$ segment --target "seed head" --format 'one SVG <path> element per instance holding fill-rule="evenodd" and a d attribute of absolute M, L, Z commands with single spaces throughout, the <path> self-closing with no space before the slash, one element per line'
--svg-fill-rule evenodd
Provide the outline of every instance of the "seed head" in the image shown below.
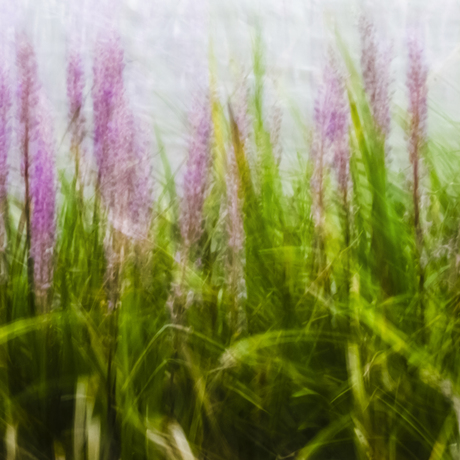
<path fill-rule="evenodd" d="M 55 203 L 56 187 L 55 182 L 54 143 L 51 114 L 43 95 L 40 95 L 40 100 L 38 106 L 37 120 L 34 124 L 34 129 L 31 134 L 30 153 L 31 160 L 30 181 L 31 216 L 31 253 L 34 263 L 34 284 L 37 295 L 44 294 L 51 285 L 53 270 L 53 251 L 55 240 Z"/>
<path fill-rule="evenodd" d="M 408 44 L 408 64 L 407 85 L 409 97 L 410 130 L 409 139 L 409 150 L 411 162 L 415 162 L 418 159 L 420 150 L 426 139 L 427 101 L 427 86 L 428 68 L 424 58 L 423 47 L 421 40 L 414 34 L 410 34 Z"/>
<path fill-rule="evenodd" d="M 189 247 L 197 241 L 198 241 L 202 234 L 203 230 L 203 207 L 207 185 L 210 152 L 211 120 L 208 98 L 204 102 L 196 104 L 191 114 L 190 119 L 192 130 L 189 146 L 189 152 L 183 184 L 183 197 L 181 209 L 181 222 L 180 220 L 181 233 L 185 243 Z"/>
<path fill-rule="evenodd" d="M 368 97 L 370 106 L 376 125 L 385 137 L 389 135 L 390 127 L 389 90 L 391 79 L 390 68 L 391 58 L 389 49 L 384 50 L 377 40 L 375 26 L 366 16 L 362 16 L 360 20 L 361 44 L 362 48 L 361 57 L 361 64 L 363 75 L 365 91 Z"/>
<path fill-rule="evenodd" d="M 71 125 L 72 141 L 73 146 L 78 145 L 82 142 L 83 134 L 84 118 L 82 113 L 83 103 L 84 73 L 82 60 L 81 56 L 75 46 L 70 51 L 68 60 L 67 75 L 67 95 L 69 102 L 69 120 Z"/>
<path fill-rule="evenodd" d="M 323 81 L 318 93 L 315 104 L 315 131 L 312 149 L 312 156 L 314 163 L 314 170 L 312 180 L 312 186 L 315 197 L 314 214 L 318 225 L 322 219 L 323 209 L 323 180 L 326 167 L 333 161 L 335 167 L 340 189 L 346 191 L 348 180 L 349 146 L 348 134 L 349 120 L 349 113 L 343 78 L 340 74 L 335 63 L 331 59 L 326 65 L 323 72 Z"/>

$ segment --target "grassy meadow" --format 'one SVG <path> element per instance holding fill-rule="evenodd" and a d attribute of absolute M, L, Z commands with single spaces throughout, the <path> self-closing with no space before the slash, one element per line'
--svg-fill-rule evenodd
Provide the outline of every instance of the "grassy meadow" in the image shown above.
<path fill-rule="evenodd" d="M 70 161 L 74 164 L 72 176 L 55 170 L 52 126 L 38 76 L 33 47 L 25 37 L 17 37 L 16 73 L 0 72 L 0 459 L 142 460 L 146 459 L 209 460 L 460 459 L 460 370 L 456 364 L 460 335 L 460 156 L 440 140 L 429 139 L 427 124 L 427 72 L 420 38 L 408 40 L 407 103 L 404 115 L 390 123 L 391 110 L 389 59 L 378 43 L 371 24 L 363 22 L 362 61 L 354 62 L 339 41 L 325 61 L 324 76 L 313 108 L 313 125 L 304 125 L 306 149 L 293 153 L 297 167 L 281 170 L 279 133 L 264 102 L 265 71 L 270 66 L 256 40 L 251 77 L 238 82 L 229 100 L 218 100 L 216 74 L 210 70 L 208 87 L 198 90 L 189 117 L 187 160 L 178 172 L 171 169 L 161 131 L 155 131 L 155 148 L 133 113 L 123 85 L 123 51 L 116 34 L 103 37 L 95 44 L 93 75 L 83 75 L 79 53 L 69 54 L 68 78 Z M 397 169 L 388 140 L 390 126 L 398 123 L 406 133 L 405 169 Z M 22 198 L 8 193 L 8 156 L 21 157 Z M 91 93 L 84 102 L 93 106 L 94 121 L 91 125 L 82 115 L 84 78 L 92 80 Z M 151 171 L 157 167 L 162 180 L 153 187 Z M 82 140 L 90 138 L 91 151 L 83 151 Z M 161 164 L 152 162 L 154 149 Z M 9 142 L 15 129 L 18 142 Z"/>

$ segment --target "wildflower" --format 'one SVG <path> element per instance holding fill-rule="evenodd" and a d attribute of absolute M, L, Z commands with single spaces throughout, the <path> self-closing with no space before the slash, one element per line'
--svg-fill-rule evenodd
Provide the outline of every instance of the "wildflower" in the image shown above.
<path fill-rule="evenodd" d="M 97 44 L 97 52 L 94 67 L 94 78 L 93 97 L 95 124 L 95 151 L 98 168 L 98 181 L 101 195 L 108 210 L 111 223 L 120 232 L 134 238 L 145 238 L 150 221 L 152 194 L 151 179 L 150 175 L 151 171 L 148 159 L 148 146 L 145 140 L 145 133 L 137 127 L 139 123 L 135 118 L 129 106 L 123 84 L 123 54 L 118 36 L 112 34 L 107 37 L 100 38 Z"/>
<path fill-rule="evenodd" d="M 330 61 L 326 66 L 323 73 L 323 81 L 316 99 L 314 111 L 315 125 L 315 132 L 312 150 L 312 155 L 314 163 L 314 170 L 312 180 L 312 187 L 315 195 L 314 214 L 317 225 L 322 226 L 324 207 L 324 195 L 323 184 L 325 171 L 327 164 L 333 161 L 336 170 L 339 187 L 345 194 L 348 182 L 349 156 L 348 133 L 349 120 L 348 109 L 343 81 L 334 63 Z"/>
<path fill-rule="evenodd" d="M 209 152 L 210 146 L 211 124 L 210 111 L 206 100 L 204 103 L 197 105 L 191 115 L 190 119 L 192 127 L 192 133 L 189 146 L 189 153 L 183 185 L 184 192 L 181 210 L 181 218 L 180 225 L 182 237 L 186 246 L 189 247 L 199 240 L 203 231 L 203 208 L 207 183 L 208 170 L 210 153 Z"/>
<path fill-rule="evenodd" d="M 146 239 L 150 222 L 152 197 L 151 172 L 148 155 L 148 144 L 144 141 L 145 133 L 135 127 L 140 123 L 135 121 L 134 116 L 127 104 L 125 98 L 120 98 L 113 110 L 107 130 L 107 148 L 110 156 L 106 161 L 106 176 L 103 176 L 103 196 L 109 208 L 109 214 L 113 226 L 124 234 L 133 238 Z"/>
<path fill-rule="evenodd" d="M 426 139 L 427 99 L 427 83 L 428 69 L 423 56 L 423 47 L 421 41 L 414 35 L 409 36 L 408 48 L 409 52 L 408 57 L 408 66 L 407 85 L 409 97 L 410 130 L 409 143 L 410 158 L 413 164 L 418 160 L 420 150 Z"/>
<path fill-rule="evenodd" d="M 245 80 L 241 76 L 235 91 L 234 100 L 234 105 L 233 103 L 235 119 L 238 129 L 240 137 L 241 142 L 244 148 L 247 149 L 248 145 L 250 127 L 252 122 L 249 115 L 248 108 L 249 91 Z"/>
<path fill-rule="evenodd" d="M 244 326 L 244 311 L 242 307 L 242 303 L 246 297 L 246 286 L 244 274 L 244 268 L 245 262 L 243 250 L 245 238 L 241 200 L 239 195 L 240 181 L 234 149 L 231 147 L 228 157 L 226 181 L 227 183 L 227 221 L 228 243 L 230 253 L 227 262 L 227 270 L 228 276 L 227 281 L 231 296 L 231 306 L 229 314 L 232 329 L 237 330 L 241 330 Z"/>
<path fill-rule="evenodd" d="M 0 251 L 3 251 L 6 245 L 6 218 L 7 180 L 8 175 L 7 160 L 11 132 L 8 120 L 8 116 L 11 106 L 11 93 L 8 78 L 5 69 L 1 68 L 0 71 Z"/>
<path fill-rule="evenodd" d="M 94 146 L 99 178 L 104 175 L 107 175 L 105 170 L 109 155 L 107 151 L 107 135 L 108 125 L 115 105 L 123 95 L 124 91 L 123 86 L 123 71 L 124 67 L 123 54 L 119 37 L 113 32 L 105 36 L 100 36 L 96 44 L 96 48 L 93 72 L 93 86 L 92 93 L 95 130 L 94 135 Z"/>
<path fill-rule="evenodd" d="M 53 137 L 50 111 L 46 103 L 38 77 L 37 64 L 32 46 L 25 36 L 19 36 L 17 43 L 19 125 L 19 135 L 22 151 L 22 161 L 25 184 L 25 210 L 27 230 L 27 241 L 30 249 L 29 258 L 29 284 L 34 287 L 39 307 L 42 311 L 46 308 L 45 297 L 47 291 L 51 284 L 53 269 L 52 263 L 55 234 L 55 179 Z"/>
<path fill-rule="evenodd" d="M 368 18 L 362 16 L 360 21 L 361 43 L 362 47 L 361 60 L 365 91 L 368 97 L 373 117 L 378 128 L 385 137 L 389 135 L 390 127 L 389 89 L 390 85 L 390 55 L 389 50 L 383 50 L 381 46 L 377 42 L 375 26 Z"/>
<path fill-rule="evenodd" d="M 30 183 L 31 215 L 31 256 L 34 262 L 34 285 L 37 297 L 43 297 L 51 284 L 53 269 L 53 251 L 55 239 L 55 171 L 52 123 L 49 109 L 46 105 L 43 95 L 40 95 L 39 118 L 31 135 L 31 164 Z"/>
<path fill-rule="evenodd" d="M 32 47 L 29 41 L 24 35 L 17 36 L 17 56 L 18 78 L 18 100 L 19 116 L 18 137 L 20 141 L 22 150 L 23 170 L 27 166 L 29 131 L 34 127 L 32 126 L 36 119 L 35 112 L 39 99 L 40 85 L 38 79 L 38 70 L 35 55 Z"/>
<path fill-rule="evenodd" d="M 229 247 L 234 254 L 238 254 L 242 251 L 244 243 L 244 229 L 243 224 L 241 204 L 239 196 L 239 187 L 240 189 L 238 170 L 234 151 L 231 147 L 228 157 L 226 181 L 227 189 L 227 210 L 228 218 L 227 220 L 229 241 L 228 242 Z"/>
<path fill-rule="evenodd" d="M 69 102 L 69 118 L 71 125 L 72 138 L 71 142 L 74 147 L 82 143 L 84 119 L 82 112 L 83 102 L 84 77 L 83 66 L 81 56 L 75 47 L 70 50 L 67 69 L 67 95 Z"/>
<path fill-rule="evenodd" d="M 423 46 L 420 40 L 413 34 L 409 37 L 408 48 L 408 67 L 407 84 L 409 96 L 409 113 L 410 117 L 409 138 L 409 150 L 410 160 L 413 166 L 413 188 L 414 222 L 419 245 L 421 241 L 421 232 L 419 214 L 420 214 L 419 193 L 419 168 L 420 152 L 426 141 L 427 98 L 427 83 L 428 69 L 423 56 Z"/>

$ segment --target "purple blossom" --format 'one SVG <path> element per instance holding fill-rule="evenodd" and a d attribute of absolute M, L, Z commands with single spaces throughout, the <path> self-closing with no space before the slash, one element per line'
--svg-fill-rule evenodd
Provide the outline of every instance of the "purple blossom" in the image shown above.
<path fill-rule="evenodd" d="M 115 105 L 124 94 L 123 81 L 123 74 L 124 64 L 123 53 L 119 37 L 114 32 L 110 32 L 107 36 L 100 36 L 96 43 L 95 57 L 93 71 L 93 87 L 92 91 L 94 120 L 95 129 L 94 138 L 94 146 L 99 175 L 105 175 L 106 162 L 109 156 L 107 150 L 107 135 L 108 125 Z"/>
<path fill-rule="evenodd" d="M 183 188 L 183 197 L 181 209 L 181 219 L 180 223 L 181 233 L 186 246 L 189 247 L 201 238 L 203 230 L 203 207 L 207 183 L 208 170 L 210 153 L 211 120 L 208 100 L 207 97 L 203 103 L 198 103 L 192 112 L 190 119 L 192 130 L 189 147 L 189 154 L 184 177 Z"/>
<path fill-rule="evenodd" d="M 413 34 L 409 37 L 408 48 L 408 67 L 407 84 L 409 95 L 409 110 L 410 120 L 409 143 L 409 150 L 410 160 L 413 166 L 413 194 L 414 216 L 414 223 L 416 231 L 417 242 L 420 246 L 422 239 L 422 232 L 420 224 L 419 169 L 420 150 L 422 149 L 426 141 L 427 98 L 427 84 L 428 68 L 424 60 L 423 47 L 421 40 Z"/>
<path fill-rule="evenodd" d="M 42 299 L 51 283 L 53 270 L 53 253 L 55 234 L 55 172 L 52 124 L 49 110 L 39 82 L 37 66 L 34 52 L 30 43 L 25 36 L 19 36 L 17 42 L 19 129 L 19 139 L 21 143 L 23 164 L 26 183 L 26 210 L 30 206 L 30 255 L 34 263 L 33 270 L 35 292 L 41 305 L 40 299 Z M 29 221 L 27 224 L 29 233 Z"/>
<path fill-rule="evenodd" d="M 7 180 L 8 176 L 7 158 L 10 141 L 10 128 L 8 118 L 9 111 L 11 107 L 11 94 L 9 82 L 5 69 L 1 68 L 0 71 L 0 252 L 6 247 L 6 230 L 5 232 L 6 219 Z"/>
<path fill-rule="evenodd" d="M 232 300 L 229 313 L 231 327 L 235 332 L 243 327 L 244 319 L 244 311 L 242 307 L 242 302 L 246 297 L 246 286 L 244 274 L 245 259 L 244 258 L 244 249 L 245 237 L 242 206 L 239 190 L 240 190 L 240 179 L 234 150 L 232 146 L 229 151 L 227 165 L 226 183 L 227 187 L 227 217 L 226 221 L 227 225 L 228 241 L 229 251 L 226 270 L 227 274 L 226 280 Z"/>
<path fill-rule="evenodd" d="M 232 147 L 229 152 L 228 159 L 226 180 L 227 190 L 227 217 L 228 239 L 229 237 L 228 245 L 232 252 L 236 255 L 240 254 L 244 245 L 244 229 L 242 213 L 242 205 L 239 196 L 240 183 L 236 159 L 234 150 Z"/>
<path fill-rule="evenodd" d="M 11 93 L 10 84 L 5 69 L 1 68 L 0 71 L 0 213 L 7 196 L 7 177 L 8 173 L 7 166 L 7 159 L 11 133 L 8 117 L 12 102 L 11 99 Z"/>
<path fill-rule="evenodd" d="M 409 139 L 409 146 L 410 158 L 413 163 L 418 160 L 419 152 L 425 141 L 426 137 L 427 103 L 427 86 L 428 68 L 424 58 L 422 41 L 413 34 L 409 37 L 408 46 L 408 64 L 407 85 L 409 97 L 410 130 Z"/>
<path fill-rule="evenodd" d="M 18 83 L 17 91 L 18 99 L 19 122 L 18 129 L 18 137 L 22 150 L 22 168 L 28 160 L 28 144 L 30 133 L 37 118 L 35 113 L 39 98 L 39 94 L 41 87 L 39 83 L 37 65 L 34 51 L 29 41 L 25 35 L 19 35 L 17 38 L 17 51 Z"/>
<path fill-rule="evenodd" d="M 101 190 L 106 203 L 108 205 L 112 223 L 115 228 L 125 234 L 134 238 L 146 238 L 150 222 L 152 206 L 152 194 L 151 171 L 149 159 L 149 150 L 145 132 L 138 128 L 139 124 L 127 104 L 125 98 L 120 98 L 114 106 L 107 129 L 107 147 L 109 155 L 105 162 L 106 166 L 105 173 L 102 177 Z"/>
<path fill-rule="evenodd" d="M 71 125 L 72 141 L 72 145 L 76 146 L 80 144 L 83 136 L 83 132 L 84 118 L 82 113 L 83 101 L 84 75 L 82 59 L 80 54 L 74 46 L 72 48 L 69 54 L 67 70 L 67 95 L 69 102 L 69 118 Z"/>
<path fill-rule="evenodd" d="M 123 84 L 123 53 L 118 36 L 112 33 L 105 37 L 100 37 L 98 41 L 94 70 L 93 98 L 95 125 L 95 152 L 97 161 L 100 192 L 108 210 L 111 223 L 117 230 L 133 238 L 146 238 L 151 217 L 152 199 L 151 171 L 148 154 L 149 150 L 146 140 L 145 130 L 139 128 L 140 122 L 136 120 L 128 103 Z"/>
<path fill-rule="evenodd" d="M 153 197 L 152 169 L 150 159 L 150 145 L 148 137 L 148 129 L 146 125 L 137 120 L 137 127 L 134 148 L 132 153 L 133 159 L 132 172 L 130 178 L 132 185 L 132 194 L 130 202 L 130 211 L 132 224 L 134 233 L 139 238 L 145 239 L 147 236 L 152 216 L 153 206 L 152 208 Z"/>
<path fill-rule="evenodd" d="M 390 69 L 391 59 L 389 49 L 383 50 L 381 46 L 377 42 L 375 26 L 368 18 L 362 16 L 360 21 L 361 43 L 362 48 L 361 61 L 365 90 L 368 97 L 373 117 L 378 128 L 385 137 L 389 135 L 390 127 L 389 89 L 391 80 Z"/>
<path fill-rule="evenodd" d="M 325 169 L 332 161 L 336 169 L 339 186 L 343 193 L 346 193 L 348 181 L 349 146 L 348 134 L 349 120 L 349 112 L 343 79 L 339 73 L 335 64 L 330 60 L 323 71 L 323 81 L 317 96 L 314 109 L 315 131 L 312 149 L 312 156 L 314 163 L 314 170 L 312 178 L 312 187 L 314 191 L 314 214 L 317 225 L 321 225 L 324 205 L 323 201 L 324 197 L 323 184 Z"/>
<path fill-rule="evenodd" d="M 249 116 L 248 107 L 249 91 L 245 80 L 240 76 L 240 80 L 235 91 L 233 106 L 234 110 L 235 119 L 243 146 L 246 150 L 250 133 L 251 120 Z"/>
<path fill-rule="evenodd" d="M 31 220 L 31 253 L 34 263 L 34 283 L 37 294 L 45 293 L 51 284 L 53 268 L 53 251 L 55 239 L 55 197 L 56 191 L 55 180 L 54 146 L 52 122 L 49 110 L 42 95 L 39 105 L 39 118 L 32 133 L 31 142 L 31 170 L 30 174 Z"/>
<path fill-rule="evenodd" d="M 316 100 L 314 108 L 316 130 L 320 136 L 323 147 L 328 147 L 332 145 L 338 140 L 347 135 L 348 129 L 348 107 L 345 95 L 345 88 L 342 79 L 333 63 L 329 62 L 324 69 L 323 74 L 323 81 Z"/>

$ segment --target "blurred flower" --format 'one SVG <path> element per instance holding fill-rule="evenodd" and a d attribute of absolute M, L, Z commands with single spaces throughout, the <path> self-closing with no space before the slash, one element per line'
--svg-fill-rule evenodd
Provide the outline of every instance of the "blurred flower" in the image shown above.
<path fill-rule="evenodd" d="M 425 141 L 426 135 L 427 103 L 427 85 L 428 69 L 424 58 L 422 41 L 414 35 L 416 34 L 411 34 L 408 41 L 408 64 L 407 85 L 409 96 L 409 105 L 410 123 L 409 146 L 410 158 L 413 163 L 418 160 L 419 152 Z"/>
<path fill-rule="evenodd" d="M 339 73 L 336 63 L 331 59 L 324 68 L 322 84 L 320 88 L 315 102 L 314 111 L 315 130 L 312 149 L 312 157 L 314 164 L 314 169 L 312 179 L 312 185 L 314 196 L 314 215 L 317 225 L 321 226 L 324 209 L 324 194 L 323 185 L 325 170 L 330 162 L 334 164 L 340 189 L 345 192 L 347 188 L 349 167 L 349 141 L 348 137 L 349 117 L 349 110 L 345 93 L 343 78 Z"/>
<path fill-rule="evenodd" d="M 422 41 L 413 33 L 409 36 L 408 47 L 408 65 L 407 84 L 409 96 L 409 114 L 410 118 L 409 137 L 409 152 L 410 160 L 413 166 L 413 189 L 414 223 L 418 244 L 420 245 L 422 241 L 422 233 L 420 225 L 419 168 L 420 152 L 426 141 L 427 98 L 427 85 L 428 69 L 424 59 Z"/>
<path fill-rule="evenodd" d="M 227 224 L 229 241 L 228 242 L 229 247 L 234 254 L 238 254 L 242 251 L 244 244 L 244 230 L 242 214 L 242 205 L 239 196 L 239 189 L 240 187 L 238 170 L 234 150 L 232 147 L 229 151 L 228 157 L 226 181 L 227 189 Z"/>
<path fill-rule="evenodd" d="M 233 99 L 233 107 L 235 119 L 238 129 L 242 145 L 247 151 L 250 133 L 250 129 L 252 122 L 248 109 L 249 91 L 246 80 L 240 75 Z"/>
<path fill-rule="evenodd" d="M 3 203 L 7 195 L 7 177 L 8 173 L 7 166 L 7 158 L 11 135 L 8 117 L 12 102 L 11 99 L 11 93 L 10 84 L 5 69 L 1 68 L 0 71 L 0 203 Z"/>
<path fill-rule="evenodd" d="M 30 240 L 30 256 L 33 261 L 33 283 L 39 305 L 42 309 L 46 306 L 41 302 L 51 284 L 53 269 L 53 252 L 55 237 L 55 173 L 53 135 L 50 111 L 39 83 L 37 66 L 34 51 L 26 37 L 22 35 L 17 38 L 18 91 L 19 119 L 19 138 L 22 151 L 23 170 L 26 184 L 26 218 L 31 220 L 27 223 Z"/>
<path fill-rule="evenodd" d="M 7 160 L 11 134 L 8 117 L 11 106 L 11 92 L 10 83 L 6 72 L 4 68 L 0 68 L 0 251 L 4 250 L 6 246 L 6 209 L 7 191 L 8 169 Z"/>
<path fill-rule="evenodd" d="M 244 250 L 245 237 L 242 206 L 240 195 L 240 179 L 233 146 L 229 151 L 228 157 L 226 181 L 227 183 L 227 222 L 228 244 L 230 251 L 227 261 L 227 275 L 226 279 L 231 298 L 229 317 L 231 327 L 234 332 L 240 332 L 244 327 L 245 318 L 244 314 L 243 303 L 247 296 L 244 272 L 245 263 Z"/>
<path fill-rule="evenodd" d="M 93 86 L 92 90 L 94 121 L 95 128 L 94 137 L 94 146 L 99 178 L 107 174 L 105 168 L 110 155 L 107 151 L 107 139 L 106 139 L 108 127 L 115 104 L 120 100 L 124 93 L 123 82 L 123 72 L 124 66 L 123 53 L 119 37 L 115 32 L 111 32 L 104 36 L 100 36 L 96 42 L 94 63 L 93 70 Z"/>
<path fill-rule="evenodd" d="M 70 51 L 68 60 L 67 73 L 67 95 L 69 102 L 69 120 L 71 124 L 72 145 L 76 146 L 80 144 L 83 138 L 84 118 L 82 113 L 83 101 L 84 75 L 82 59 L 80 54 L 74 45 Z"/>
<path fill-rule="evenodd" d="M 55 240 L 55 203 L 56 187 L 55 183 L 54 142 L 51 116 L 43 95 L 40 95 L 38 119 L 31 134 L 31 160 L 30 183 L 31 215 L 31 253 L 34 263 L 34 284 L 37 296 L 44 295 L 51 284 L 53 271 L 53 251 Z"/>
<path fill-rule="evenodd" d="M 39 99 L 40 86 L 38 78 L 38 70 L 34 51 L 29 41 L 25 35 L 17 35 L 17 51 L 18 85 L 17 89 L 19 118 L 18 131 L 18 137 L 22 152 L 22 169 L 23 173 L 28 161 L 28 145 L 30 133 L 37 118 L 35 112 Z"/>
<path fill-rule="evenodd" d="M 375 26 L 364 14 L 360 19 L 361 44 L 362 48 L 361 55 L 361 64 L 363 75 L 364 85 L 369 101 L 373 117 L 378 128 L 385 137 L 389 135 L 390 127 L 389 89 L 391 80 L 390 71 L 391 58 L 389 49 L 383 50 L 381 45 L 378 44 L 376 34 Z"/>
<path fill-rule="evenodd" d="M 149 159 L 149 147 L 146 141 L 146 132 L 139 129 L 139 121 L 135 121 L 134 116 L 126 101 L 122 96 L 117 102 L 113 109 L 107 131 L 107 148 L 110 155 L 106 162 L 106 169 L 105 174 L 102 178 L 102 190 L 103 196 L 109 208 L 109 216 L 114 227 L 126 235 L 136 239 L 146 239 L 149 228 L 152 208 L 152 194 L 151 171 Z"/>
<path fill-rule="evenodd" d="M 97 44 L 94 68 L 94 79 L 93 96 L 95 127 L 95 152 L 97 161 L 100 192 L 109 212 L 109 217 L 114 228 L 126 235 L 135 238 L 146 238 L 151 217 L 152 203 L 151 169 L 149 159 L 149 148 L 146 138 L 147 130 L 140 127 L 140 122 L 136 120 L 129 106 L 123 86 L 123 53 L 118 36 L 113 33 L 106 37 L 100 37 Z"/>
<path fill-rule="evenodd" d="M 187 248 L 199 240 L 203 231 L 203 208 L 207 184 L 210 150 L 211 120 L 209 102 L 207 98 L 202 102 L 197 102 L 190 116 L 190 121 L 192 129 L 192 133 L 190 139 L 188 160 L 183 181 L 183 194 L 180 223 L 181 233 Z"/>

